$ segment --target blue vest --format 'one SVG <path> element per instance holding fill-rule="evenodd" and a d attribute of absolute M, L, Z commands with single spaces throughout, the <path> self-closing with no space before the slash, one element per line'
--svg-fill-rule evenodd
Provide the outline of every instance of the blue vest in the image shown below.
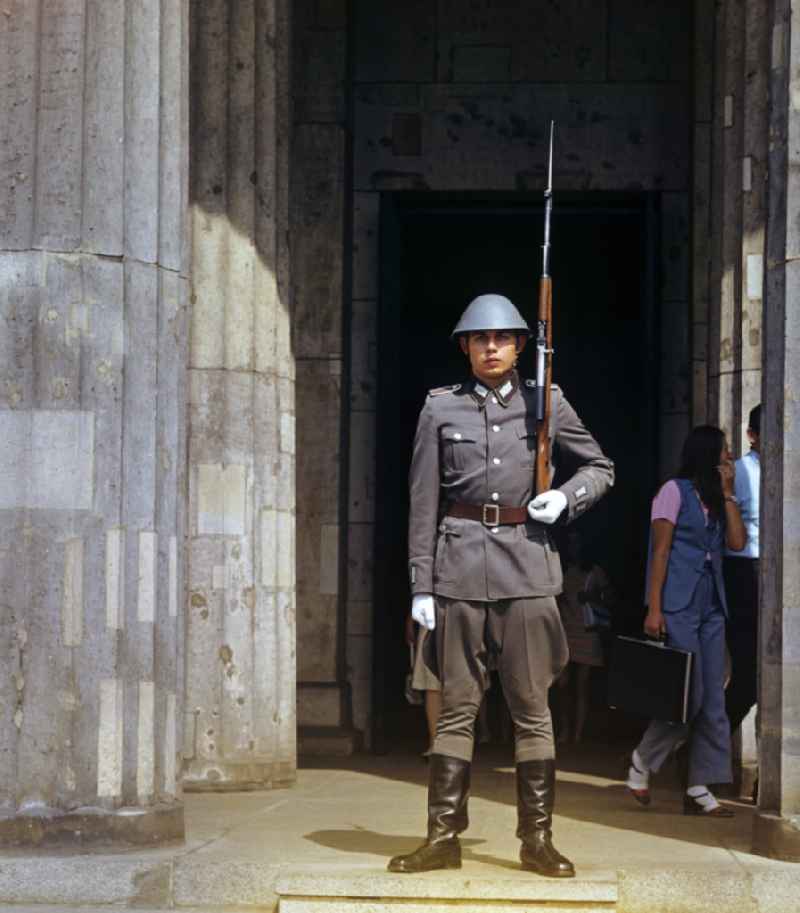
<path fill-rule="evenodd" d="M 727 607 L 722 572 L 722 553 L 724 542 L 724 526 L 720 520 L 707 521 L 695 488 L 689 479 L 674 479 L 680 489 L 681 505 L 674 530 L 662 595 L 662 612 L 675 613 L 683 610 L 690 604 L 698 582 L 703 572 L 707 553 L 711 559 L 711 567 L 720 603 L 727 617 Z M 648 557 L 647 579 L 649 588 L 650 558 Z M 652 532 L 648 554 L 652 554 Z"/>

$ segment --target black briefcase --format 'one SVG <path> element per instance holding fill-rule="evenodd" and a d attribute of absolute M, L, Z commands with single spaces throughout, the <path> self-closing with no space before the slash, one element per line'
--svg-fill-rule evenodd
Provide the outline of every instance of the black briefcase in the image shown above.
<path fill-rule="evenodd" d="M 688 718 L 693 658 L 692 653 L 667 646 L 658 641 L 617 635 L 612 646 L 609 673 L 609 703 L 611 707 L 649 718 L 684 724 Z"/>

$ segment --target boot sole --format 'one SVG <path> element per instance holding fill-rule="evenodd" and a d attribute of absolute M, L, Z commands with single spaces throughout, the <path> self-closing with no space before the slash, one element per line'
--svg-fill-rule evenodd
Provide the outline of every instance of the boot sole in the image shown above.
<path fill-rule="evenodd" d="M 685 806 L 683 810 L 683 815 L 720 819 L 730 819 L 735 817 L 734 812 L 724 806 L 720 805 L 713 811 L 709 812 L 705 812 L 701 808 Z"/>
<path fill-rule="evenodd" d="M 441 865 L 409 868 L 388 866 L 387 869 L 390 872 L 400 874 L 418 874 L 432 871 L 447 870 L 454 870 L 462 868 L 462 863 L 459 859 L 458 861 L 447 862 Z"/>
<path fill-rule="evenodd" d="M 557 878 L 575 878 L 575 871 L 545 871 L 538 867 L 530 863 L 522 862 L 521 866 L 524 871 L 529 871 L 544 877 Z"/>

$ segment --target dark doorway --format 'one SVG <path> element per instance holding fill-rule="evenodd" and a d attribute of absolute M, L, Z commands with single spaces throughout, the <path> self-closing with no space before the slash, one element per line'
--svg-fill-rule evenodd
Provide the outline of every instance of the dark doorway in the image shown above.
<path fill-rule="evenodd" d="M 409 659 L 402 632 L 410 604 L 406 564 L 409 459 L 418 414 L 429 388 L 462 380 L 466 374 L 464 357 L 448 337 L 465 305 L 476 295 L 492 290 L 508 296 L 532 324 L 535 317 L 543 228 L 542 199 L 520 194 L 475 198 L 430 194 L 384 194 L 382 198 L 378 369 L 373 716 L 373 744 L 376 751 L 390 751 L 425 741 L 422 709 L 406 705 L 402 687 Z M 554 378 L 616 465 L 618 483 L 610 495 L 579 521 L 581 529 L 622 593 L 623 609 L 637 616 L 641 601 L 648 504 L 656 482 L 657 302 L 657 196 L 648 194 L 608 195 L 588 193 L 558 196 L 553 217 L 551 266 L 554 288 Z M 528 350 L 519 361 L 523 376 L 533 375 L 532 353 Z"/>

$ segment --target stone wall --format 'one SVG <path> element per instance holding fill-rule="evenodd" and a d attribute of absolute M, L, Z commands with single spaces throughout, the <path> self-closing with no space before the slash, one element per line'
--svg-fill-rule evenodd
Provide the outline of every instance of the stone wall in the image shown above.
<path fill-rule="evenodd" d="M 710 188 L 711 207 L 697 206 L 697 249 L 710 266 L 707 325 L 703 328 L 704 306 L 698 302 L 695 313 L 696 357 L 708 350 L 705 419 L 721 426 L 729 434 L 731 446 L 737 455 L 747 451 L 746 425 L 750 409 L 761 400 L 762 321 L 768 149 L 767 102 L 770 45 L 768 4 L 762 0 L 730 0 L 716 5 L 713 31 L 716 36 L 712 75 L 701 61 L 697 97 L 703 99 L 703 119 L 713 112 L 709 130 L 704 126 L 696 148 L 697 175 L 709 175 L 707 136 L 710 131 L 711 182 L 702 189 Z M 703 406 L 701 370 L 696 371 L 695 409 L 699 420 Z M 695 287 L 705 295 L 701 263 L 697 261 Z M 697 5 L 704 10 L 704 29 L 710 29 L 711 3 Z M 698 221 L 707 217 L 702 235 Z"/>
<path fill-rule="evenodd" d="M 2 161 L 0 245 L 0 571 L 3 580 L 0 613 L 0 805 L 4 815 L 0 840 L 45 840 L 55 835 L 128 836 L 147 818 L 113 816 L 121 805 L 166 810 L 171 821 L 160 836 L 182 834 L 178 725 L 182 714 L 183 537 L 185 532 L 186 342 L 187 4 L 170 0 L 47 0 L 39 4 L 10 0 L 0 18 L 0 157 Z M 86 807 L 109 813 L 79 818 Z"/>
<path fill-rule="evenodd" d="M 342 0 L 303 0 L 294 4 L 293 117 L 294 164 L 291 187 L 291 215 L 295 349 L 297 361 L 298 458 L 297 468 L 298 668 L 298 721 L 301 727 L 301 748 L 311 750 L 310 731 L 329 730 L 325 750 L 353 750 L 344 664 L 345 618 L 342 608 L 346 597 L 342 512 L 345 495 L 348 441 L 343 432 L 343 391 L 348 375 L 344 304 L 347 277 L 344 256 L 346 226 L 350 218 L 345 205 L 349 171 L 347 116 L 348 36 L 347 3 Z M 330 736 L 340 737 L 339 747 L 334 749 Z"/>

